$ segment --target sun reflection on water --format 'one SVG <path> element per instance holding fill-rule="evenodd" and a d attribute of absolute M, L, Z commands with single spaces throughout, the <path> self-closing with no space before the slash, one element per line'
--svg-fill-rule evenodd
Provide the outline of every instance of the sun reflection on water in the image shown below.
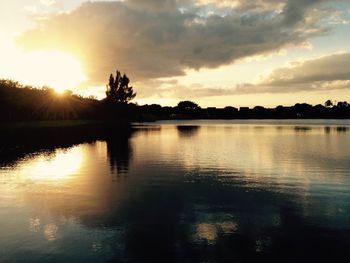
<path fill-rule="evenodd" d="M 83 158 L 82 153 L 80 149 L 75 147 L 69 150 L 58 150 L 53 154 L 48 154 L 42 155 L 29 161 L 25 161 L 23 165 L 20 170 L 20 174 L 26 178 L 35 181 L 57 181 L 69 178 L 73 174 L 77 173 L 81 165 Z"/>
<path fill-rule="evenodd" d="M 29 231 L 32 232 L 39 232 L 41 227 L 41 222 L 40 218 L 37 217 L 33 217 L 29 219 Z"/>
<path fill-rule="evenodd" d="M 232 234 L 236 233 L 238 229 L 238 224 L 234 222 L 230 222 L 228 221 L 226 222 L 222 222 L 212 223 L 214 222 L 206 223 L 201 223 L 196 225 L 196 227 L 194 235 L 194 240 L 197 241 L 205 241 L 209 243 L 210 244 L 215 243 L 219 235 L 223 235 Z"/>
<path fill-rule="evenodd" d="M 45 237 L 48 241 L 53 241 L 57 239 L 58 227 L 58 226 L 52 223 L 50 224 L 45 225 L 44 229 L 44 233 Z"/>

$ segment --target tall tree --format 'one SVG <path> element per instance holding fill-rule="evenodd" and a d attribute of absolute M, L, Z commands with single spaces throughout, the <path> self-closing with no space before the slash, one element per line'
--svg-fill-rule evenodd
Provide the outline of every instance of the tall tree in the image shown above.
<path fill-rule="evenodd" d="M 108 100 L 118 103 L 127 103 L 134 98 L 135 98 L 136 94 L 133 90 L 133 87 L 129 87 L 130 80 L 129 79 L 125 74 L 121 75 L 120 71 L 116 71 L 116 76 L 114 77 L 111 73 L 107 87 L 106 95 Z"/>

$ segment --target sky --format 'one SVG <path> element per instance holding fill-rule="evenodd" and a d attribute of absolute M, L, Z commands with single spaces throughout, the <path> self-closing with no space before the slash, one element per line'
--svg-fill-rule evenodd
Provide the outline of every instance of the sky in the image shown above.
<path fill-rule="evenodd" d="M 329 0 L 138 0 L 110 1 L 60 0 L 1 0 L 0 5 L 0 78 L 12 79 L 27 85 L 49 86 L 59 91 L 69 89 L 78 94 L 103 98 L 110 74 L 118 69 L 128 75 L 137 94 L 135 101 L 139 104 L 157 104 L 173 106 L 181 100 L 191 100 L 203 107 L 246 106 L 259 105 L 269 107 L 280 105 L 293 105 L 299 102 L 314 104 L 324 103 L 328 99 L 339 101 L 350 100 L 350 0 L 333 1 Z"/>

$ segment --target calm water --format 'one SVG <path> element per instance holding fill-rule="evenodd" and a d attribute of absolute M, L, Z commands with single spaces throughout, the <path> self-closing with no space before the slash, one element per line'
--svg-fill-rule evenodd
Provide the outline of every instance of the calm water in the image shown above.
<path fill-rule="evenodd" d="M 138 127 L 129 134 L 104 140 L 96 140 L 75 145 L 29 151 L 1 162 L 0 180 L 0 262 L 236 262 L 258 261 L 281 262 L 321 261 L 348 262 L 350 250 L 350 121 L 324 121 L 214 121 L 162 122 Z"/>

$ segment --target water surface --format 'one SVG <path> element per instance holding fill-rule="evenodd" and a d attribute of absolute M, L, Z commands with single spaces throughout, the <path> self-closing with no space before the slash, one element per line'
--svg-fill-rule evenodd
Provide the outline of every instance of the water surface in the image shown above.
<path fill-rule="evenodd" d="M 159 122 L 147 125 L 136 125 L 134 130 L 127 133 L 116 133 L 106 138 L 90 138 L 86 143 L 79 140 L 53 147 L 36 147 L 0 160 L 0 262 L 234 262 L 261 261 L 277 262 L 344 261 L 350 256 L 350 157 L 350 121 L 303 120 L 299 121 L 180 121 Z"/>

